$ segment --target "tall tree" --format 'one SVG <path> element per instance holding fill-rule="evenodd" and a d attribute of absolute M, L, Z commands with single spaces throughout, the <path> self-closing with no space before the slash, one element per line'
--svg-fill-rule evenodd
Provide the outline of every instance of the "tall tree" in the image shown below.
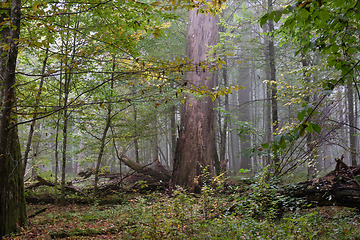
<path fill-rule="evenodd" d="M 189 95 L 182 107 L 181 112 L 181 123 L 174 161 L 173 180 L 175 184 L 189 187 L 189 191 L 199 191 L 200 189 L 197 179 L 205 168 L 210 174 L 214 174 L 214 162 L 217 156 L 214 128 L 214 104 L 210 97 L 204 97 L 201 100 Z M 186 79 L 192 85 L 196 87 L 205 86 L 209 89 L 213 89 L 215 81 L 214 74 L 207 70 L 210 68 L 209 63 L 205 70 L 199 66 L 206 61 L 209 50 L 209 46 L 213 46 L 217 43 L 218 35 L 217 17 L 211 15 L 199 14 L 196 8 L 189 12 L 189 22 L 187 34 L 187 57 L 192 60 L 192 69 L 185 74 Z"/>
<path fill-rule="evenodd" d="M 353 91 L 352 84 L 348 84 L 347 87 L 347 93 L 348 107 L 348 111 L 349 131 L 349 135 L 350 149 L 350 153 L 351 165 L 353 166 L 357 165 L 357 158 L 356 141 L 356 137 L 355 133 L 356 123 L 354 115 L 354 104 Z"/>
<path fill-rule="evenodd" d="M 101 143 L 97 159 L 95 170 L 94 192 L 95 197 L 98 191 L 99 172 L 106 145 L 106 140 L 108 131 L 111 125 L 111 121 L 113 116 L 112 109 L 112 104 L 110 101 L 107 105 L 106 123 L 101 137 Z M 115 57 L 113 60 L 112 72 L 111 75 L 110 88 L 109 99 L 112 100 L 113 91 L 114 87 L 114 74 L 116 65 L 115 62 Z"/>
<path fill-rule="evenodd" d="M 242 122 L 251 122 L 251 115 L 249 107 L 251 87 L 249 77 L 250 79 L 250 71 L 249 66 L 241 66 L 241 69 L 239 69 L 239 76 L 241 83 L 245 88 L 238 91 L 239 114 L 239 120 Z M 245 132 L 245 133 L 241 135 L 240 145 L 241 149 L 241 154 L 240 169 L 250 169 L 252 168 L 251 164 L 251 160 L 249 156 L 249 152 L 251 147 L 250 136 L 249 132 Z"/>
<path fill-rule="evenodd" d="M 18 47 L 17 43 L 20 35 L 20 20 L 21 16 L 20 12 L 21 0 L 13 0 L 2 2 L 2 10 L 0 15 L 2 27 L 0 32 L 1 36 L 0 41 L 0 91 L 1 103 L 0 126 L 0 237 L 17 229 L 19 225 L 23 225 L 27 223 L 26 208 L 23 184 L 23 166 L 21 157 L 19 139 L 16 124 L 16 117 L 14 109 L 16 103 L 15 88 L 15 73 L 18 51 Z"/>
<path fill-rule="evenodd" d="M 267 98 L 268 98 L 267 103 L 268 103 L 267 110 L 267 116 L 270 120 L 270 114 L 271 116 L 271 124 L 267 121 L 266 127 L 268 139 L 267 140 L 269 141 L 271 137 L 271 132 L 276 134 L 278 127 L 278 114 L 277 91 L 276 75 L 275 58 L 275 50 L 273 33 L 274 29 L 274 21 L 271 19 L 269 19 L 265 28 L 264 27 L 264 32 L 270 36 L 265 40 L 265 62 L 266 66 L 265 68 L 266 76 L 268 81 Z M 276 173 L 278 169 L 277 165 L 279 161 L 277 150 L 275 150 L 272 159 L 268 159 L 269 163 L 271 163 L 273 167 L 274 172 Z M 267 6 L 267 11 L 269 12 L 273 11 L 273 0 L 265 0 L 264 2 Z M 272 129 L 270 130 L 269 128 L 272 123 Z M 271 114 L 269 113 L 271 109 Z"/>

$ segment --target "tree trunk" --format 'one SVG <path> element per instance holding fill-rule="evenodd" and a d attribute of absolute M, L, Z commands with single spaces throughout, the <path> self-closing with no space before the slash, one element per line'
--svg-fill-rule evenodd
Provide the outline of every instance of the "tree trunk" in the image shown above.
<path fill-rule="evenodd" d="M 33 135 L 33 140 L 32 138 L 33 144 L 33 148 L 32 146 L 33 151 L 31 175 L 32 177 L 36 177 L 38 173 L 38 166 L 39 166 L 38 162 L 38 158 L 40 154 L 39 147 L 40 149 L 41 133 L 41 124 L 37 124 L 35 127 L 35 130 L 37 130 Z"/>
<path fill-rule="evenodd" d="M 350 152 L 350 157 L 351 163 L 353 166 L 357 165 L 357 160 L 356 143 L 355 128 L 356 126 L 354 116 L 354 106 L 353 91 L 352 84 L 348 84 L 347 88 L 348 108 L 348 114 L 349 128 L 349 132 Z"/>
<path fill-rule="evenodd" d="M 171 139 L 171 152 L 170 156 L 171 162 L 169 159 L 169 165 L 172 169 L 173 164 L 173 160 L 175 156 L 176 141 L 177 137 L 176 128 L 176 105 L 172 105 L 174 106 L 171 106 L 170 115 L 170 125 L 171 131 L 170 129 Z"/>
<path fill-rule="evenodd" d="M 63 136 L 62 151 L 62 155 L 61 176 L 61 190 L 60 201 L 60 205 L 65 205 L 65 184 L 66 170 L 67 150 L 67 137 L 68 137 L 67 133 L 68 127 L 69 113 L 67 107 L 69 92 L 69 86 L 70 78 L 69 74 L 65 74 L 64 97 L 64 102 L 63 119 L 64 123 L 63 124 Z"/>
<path fill-rule="evenodd" d="M 188 95 L 181 109 L 181 120 L 180 131 L 177 144 L 174 162 L 173 180 L 174 184 L 188 187 L 190 191 L 199 191 L 200 189 L 198 178 L 206 168 L 211 176 L 214 172 L 214 162 L 217 157 L 214 127 L 214 104 L 208 96 L 200 100 Z M 206 55 L 208 51 L 208 46 L 212 46 L 217 43 L 218 33 L 217 18 L 211 15 L 196 14 L 198 9 L 194 9 L 189 12 L 189 23 L 187 35 L 187 57 L 192 60 L 194 69 L 186 73 L 186 80 L 196 87 L 205 86 L 209 89 L 214 88 L 214 76 L 206 70 L 204 72 L 198 65 L 206 60 Z M 208 65 L 207 69 L 211 68 Z"/>
<path fill-rule="evenodd" d="M 105 127 L 101 138 L 101 144 L 96 164 L 95 173 L 94 192 L 93 191 L 94 196 L 96 196 L 98 189 L 99 172 L 103 155 L 104 155 L 104 149 L 105 151 L 107 133 L 110 127 L 111 123 L 112 115 L 111 117 L 112 107 L 112 103 L 108 103 L 108 107 L 107 111 Z M 111 77 L 110 96 L 110 101 L 112 98 L 113 91 L 114 85 L 114 79 L 115 63 L 115 59 L 113 59 L 112 73 Z"/>
<path fill-rule="evenodd" d="M 264 121 L 265 133 L 265 141 L 269 143 L 272 141 L 271 116 L 271 81 L 270 83 L 271 77 L 269 61 L 269 51 L 268 47 L 269 43 L 268 44 L 269 40 L 265 37 L 264 42 L 264 48 L 265 70 L 265 80 L 269 81 L 267 82 L 265 90 L 265 94 L 266 100 L 264 109 L 265 113 Z M 270 149 L 268 149 L 267 153 L 265 158 L 266 166 L 271 164 L 271 160 Z M 264 33 L 268 33 L 268 24 L 265 24 L 263 29 Z"/>
<path fill-rule="evenodd" d="M 244 122 L 250 122 L 251 120 L 250 118 L 251 116 L 249 108 L 250 94 L 251 90 L 249 81 L 250 75 L 250 69 L 246 66 L 242 66 L 239 72 L 240 84 L 246 88 L 238 91 L 239 113 L 239 121 Z M 251 146 L 250 139 L 250 134 L 245 134 L 240 137 L 241 156 L 240 161 L 240 169 L 246 169 L 251 170 L 251 159 L 248 154 L 250 151 Z"/>
<path fill-rule="evenodd" d="M 217 170 L 216 168 L 216 173 L 219 174 L 222 172 L 226 171 L 226 167 L 227 165 L 228 159 L 226 159 L 227 134 L 228 130 L 229 114 L 230 114 L 229 105 L 229 95 L 225 93 L 224 100 L 224 108 L 225 112 L 223 115 L 223 121 L 219 120 L 220 134 L 220 140 L 219 161 L 219 165 Z M 221 71 L 222 75 L 223 83 L 225 87 L 228 85 L 228 70 L 226 66 Z M 224 55 L 223 59 L 226 64 L 225 65 L 227 66 L 228 62 L 227 56 L 225 55 Z M 224 33 L 225 33 L 225 27 L 221 26 L 219 30 Z M 225 54 L 226 48 L 225 50 L 225 45 L 223 45 L 222 49 Z M 219 118 L 221 119 L 221 114 L 219 114 Z M 222 128 L 221 126 L 221 122 L 223 122 Z"/>
<path fill-rule="evenodd" d="M 308 134 L 306 141 L 307 150 L 311 156 L 309 161 L 306 163 L 308 164 L 307 169 L 307 179 L 312 179 L 316 177 L 316 162 L 315 145 L 317 145 L 313 143 L 313 138 L 311 134 Z M 301 52 L 301 62 L 304 69 L 303 73 L 304 81 L 309 87 L 311 82 L 310 78 L 308 75 L 308 71 L 306 68 L 310 65 L 308 60 L 307 60 L 305 55 Z M 304 101 L 307 105 L 310 101 L 310 96 L 308 95 L 304 97 Z"/>
<path fill-rule="evenodd" d="M 70 61 L 65 62 L 64 90 L 63 111 L 63 134 L 62 157 L 62 166 L 61 185 L 61 189 L 60 204 L 63 205 L 65 204 L 65 181 L 66 171 L 67 153 L 68 127 L 70 115 L 71 113 L 68 108 L 68 104 L 71 88 L 70 84 L 71 82 L 74 59 L 76 55 L 76 49 L 77 35 L 75 32 L 72 39 L 71 38 L 70 32 L 68 32 L 66 37 L 67 37 L 65 44 L 65 48 L 66 52 L 70 43 L 70 38 L 72 41 L 72 47 L 71 52 L 72 52 Z M 77 29 L 79 22 L 76 22 L 74 28 Z M 69 23 L 70 26 L 70 19 L 68 19 Z"/>
<path fill-rule="evenodd" d="M 137 118 L 138 114 L 137 110 L 136 105 L 137 104 L 133 103 L 133 111 L 134 129 L 134 145 L 135 159 L 137 163 L 140 163 L 139 150 L 139 142 L 138 140 L 139 136 L 138 131 L 138 127 Z M 135 95 L 135 90 L 133 90 L 133 94 Z"/>
<path fill-rule="evenodd" d="M 274 37 L 272 36 L 272 32 L 274 29 L 274 20 L 268 20 L 266 28 L 264 28 L 265 33 L 270 33 L 270 36 L 265 40 L 266 45 L 265 47 L 267 51 L 265 51 L 267 63 L 266 62 L 267 80 L 270 81 L 268 85 L 269 90 L 268 91 L 268 95 L 271 100 L 271 113 L 272 133 L 276 133 L 278 128 L 278 117 L 277 94 L 276 73 L 275 60 L 275 56 Z M 274 155 L 271 160 L 272 168 L 275 174 L 277 174 L 279 169 L 278 162 L 279 164 L 279 159 L 278 154 L 276 150 L 274 150 Z M 270 13 L 273 9 L 273 0 L 267 0 L 267 9 Z M 271 133 L 268 133 L 269 138 Z"/>
<path fill-rule="evenodd" d="M 1 23 L 10 23 L 3 25 L 0 32 L 1 36 L 0 43 L 1 46 L 0 51 L 0 93 L 1 101 L 0 124 L 0 237 L 4 235 L 15 231 L 21 226 L 27 224 L 26 205 L 24 196 L 23 177 L 23 168 L 20 146 L 16 124 L 16 114 L 14 114 L 16 102 L 15 89 L 15 73 L 18 50 L 16 42 L 19 38 L 20 32 L 20 17 L 21 0 L 5 1 L 7 8 L 3 8 L 1 13 Z M 4 50 L 4 45 L 9 48 Z"/>
<path fill-rule="evenodd" d="M 39 103 L 40 103 L 42 91 L 43 82 L 44 82 L 46 68 L 48 56 L 48 53 L 49 49 L 47 48 L 46 50 L 42 68 L 40 82 L 36 97 L 36 99 L 34 109 L 34 113 L 30 127 L 29 133 L 27 141 L 26 148 L 24 153 L 23 162 L 24 168 L 23 166 L 24 172 L 25 175 L 26 165 L 27 167 L 28 156 L 31 149 L 32 139 L 34 132 L 36 121 L 38 114 L 37 112 Z"/>

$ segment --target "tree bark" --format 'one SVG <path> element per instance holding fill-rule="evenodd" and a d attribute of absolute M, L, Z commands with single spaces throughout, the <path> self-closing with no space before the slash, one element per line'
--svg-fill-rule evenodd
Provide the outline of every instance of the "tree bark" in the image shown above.
<path fill-rule="evenodd" d="M 214 104 L 208 96 L 200 100 L 188 95 L 181 109 L 181 122 L 174 162 L 173 180 L 174 184 L 188 187 L 190 191 L 200 191 L 199 178 L 205 168 L 212 176 L 214 172 L 214 162 L 217 157 L 214 127 Z M 187 34 L 187 57 L 192 60 L 193 70 L 187 72 L 185 76 L 187 81 L 192 85 L 197 87 L 204 86 L 211 90 L 214 86 L 214 77 L 212 73 L 208 72 L 209 66 L 204 70 L 198 66 L 205 61 L 208 50 L 208 46 L 212 46 L 217 43 L 218 33 L 217 18 L 211 15 L 197 14 L 198 9 L 194 9 L 189 12 L 189 24 Z"/>
<path fill-rule="evenodd" d="M 17 42 L 20 34 L 21 0 L 4 1 L 5 6 L 0 14 L 2 26 L 0 33 L 1 34 L 0 45 L 0 97 L 1 101 L 0 124 L 0 237 L 6 234 L 16 231 L 19 226 L 25 225 L 27 221 L 23 182 L 23 167 L 20 146 L 16 124 L 17 120 L 15 112 L 16 99 L 15 90 L 15 74 L 18 49 Z"/>
<path fill-rule="evenodd" d="M 349 128 L 349 132 L 350 152 L 350 157 L 351 163 L 353 166 L 357 165 L 357 157 L 356 144 L 355 127 L 354 108 L 353 89 L 352 84 L 348 84 L 347 88 L 348 108 L 348 114 Z"/>
<path fill-rule="evenodd" d="M 215 165 L 216 173 L 219 174 L 226 171 L 226 167 L 227 165 L 228 159 L 226 159 L 227 134 L 228 130 L 229 114 L 230 114 L 229 103 L 229 95 L 225 93 L 224 100 L 224 107 L 225 113 L 223 114 L 223 118 L 221 122 L 221 114 L 219 112 L 219 118 L 220 136 L 219 157 L 218 166 Z M 223 83 L 225 87 L 228 86 L 228 70 L 226 66 L 221 71 L 222 75 Z M 218 30 L 224 33 L 225 33 L 226 28 L 222 25 Z M 226 55 L 224 55 L 223 59 L 226 64 L 224 65 L 228 66 L 228 59 Z M 226 48 L 225 50 L 225 45 L 223 45 L 222 49 L 225 54 Z M 223 122 L 222 126 L 221 128 L 221 124 Z M 220 102 L 219 100 L 219 104 L 220 106 Z"/>
<path fill-rule="evenodd" d="M 96 164 L 95 173 L 94 192 L 93 191 L 94 196 L 96 196 L 98 189 L 99 171 L 106 144 L 106 139 L 109 128 L 110 128 L 112 116 L 111 117 L 112 109 L 112 103 L 109 103 L 107 107 L 108 107 L 107 111 L 105 127 L 101 138 L 101 144 Z M 112 99 L 113 90 L 114 86 L 114 79 L 115 63 L 115 59 L 113 59 L 112 73 L 111 78 L 110 95 L 110 99 Z"/>
<path fill-rule="evenodd" d="M 239 71 L 240 84 L 246 88 L 238 91 L 239 114 L 239 121 L 244 122 L 251 122 L 251 116 L 249 108 L 250 94 L 251 90 L 249 81 L 250 75 L 250 70 L 247 66 L 243 66 Z M 251 159 L 248 153 L 250 152 L 251 145 L 250 132 L 249 134 L 245 134 L 240 137 L 241 156 L 240 161 L 240 169 L 246 169 L 251 170 L 252 166 L 251 165 Z"/>
<path fill-rule="evenodd" d="M 23 166 L 24 172 L 25 175 L 26 165 L 27 167 L 28 156 L 31 149 L 32 140 L 34 133 L 36 123 L 36 119 L 38 115 L 38 113 L 37 112 L 41 97 L 42 92 L 42 88 L 45 77 L 46 65 L 47 65 L 48 53 L 49 49 L 47 48 L 46 50 L 42 68 L 40 82 L 36 97 L 34 109 L 34 113 L 30 127 L 29 133 L 27 141 L 26 148 L 24 153 L 23 162 L 24 168 Z"/>
<path fill-rule="evenodd" d="M 135 161 L 134 161 L 128 157 L 128 156 L 121 152 L 118 152 L 118 159 L 126 165 L 135 171 L 149 176 L 158 181 L 167 181 L 170 179 L 170 175 L 166 170 L 161 164 L 158 159 L 154 160 L 150 165 L 146 166 L 141 165 Z"/>
<path fill-rule="evenodd" d="M 307 179 L 311 179 L 315 178 L 316 174 L 316 162 L 315 145 L 317 145 L 313 143 L 313 138 L 311 134 L 308 134 L 306 140 L 306 144 L 308 151 L 311 156 L 309 161 L 306 163 L 308 164 L 307 169 Z M 308 60 L 307 60 L 305 55 L 301 52 L 301 62 L 304 69 L 303 73 L 304 81 L 308 86 L 306 87 L 310 86 L 311 81 L 309 76 L 307 75 L 309 74 L 307 69 L 306 68 L 310 65 Z M 306 104 L 310 103 L 310 95 L 308 95 L 304 97 L 304 101 Z"/>
<path fill-rule="evenodd" d="M 265 41 L 265 45 L 266 51 L 265 49 L 266 58 L 265 56 L 266 62 L 266 75 L 268 82 L 269 80 L 268 87 L 268 99 L 269 97 L 272 105 L 267 107 L 269 112 L 271 108 L 271 121 L 272 127 L 271 131 L 267 134 L 270 139 L 272 133 L 276 133 L 278 128 L 278 117 L 277 94 L 276 72 L 275 61 L 275 55 L 274 38 L 271 31 L 274 31 L 274 21 L 269 19 L 264 30 L 265 33 L 270 33 L 270 35 Z M 273 159 L 268 158 L 271 164 L 275 175 L 278 173 L 279 169 L 278 163 L 280 162 L 277 151 L 275 149 Z M 267 2 L 267 11 L 269 12 L 273 11 L 273 0 L 265 0 L 264 3 Z M 269 122 L 266 127 L 269 128 Z"/>

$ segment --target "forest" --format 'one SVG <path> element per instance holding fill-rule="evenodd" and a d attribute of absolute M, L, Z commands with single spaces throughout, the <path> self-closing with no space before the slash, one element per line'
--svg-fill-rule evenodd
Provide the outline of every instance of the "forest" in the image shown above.
<path fill-rule="evenodd" d="M 70 1 L 27 0 L 5 0 L 0 2 L 0 100 L 0 238 L 5 239 L 360 239 L 360 90 L 360 58 L 357 52 L 360 48 L 360 1 L 332 0 L 85 0 Z"/>

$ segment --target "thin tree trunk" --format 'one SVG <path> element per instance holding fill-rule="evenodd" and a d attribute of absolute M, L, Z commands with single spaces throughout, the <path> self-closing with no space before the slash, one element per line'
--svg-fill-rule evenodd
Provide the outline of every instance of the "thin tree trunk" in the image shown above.
<path fill-rule="evenodd" d="M 154 128 L 153 136 L 150 141 L 152 148 L 152 152 L 153 158 L 152 158 L 153 160 L 158 159 L 159 161 L 159 157 L 158 134 L 158 128 L 157 130 L 158 124 L 157 116 L 157 112 L 155 109 L 155 117 L 153 121 L 153 130 Z"/>
<path fill-rule="evenodd" d="M 134 126 L 134 147 L 135 155 L 135 159 L 137 163 L 140 163 L 139 150 L 138 133 L 137 122 L 137 118 L 138 112 L 137 114 L 136 104 L 132 104 L 133 108 Z"/>
<path fill-rule="evenodd" d="M 219 157 L 220 163 L 218 169 L 216 169 L 216 173 L 219 174 L 222 172 L 226 171 L 226 164 L 228 160 L 226 160 L 226 151 L 227 141 L 226 143 L 227 138 L 228 126 L 230 110 L 229 107 L 229 98 L 228 94 L 225 94 L 224 99 L 224 108 L 225 112 L 223 115 L 223 123 L 222 128 L 220 128 L 220 144 Z M 228 86 L 228 76 L 227 67 L 222 68 L 222 77 L 224 86 Z M 225 55 L 223 60 L 224 60 L 226 67 L 228 63 L 228 61 L 227 56 Z M 225 32 L 225 27 L 221 25 L 220 30 L 221 32 Z M 219 127 L 222 127 L 221 126 L 221 120 L 219 120 Z M 225 46 L 223 46 L 223 52 L 225 52 Z"/>
<path fill-rule="evenodd" d="M 270 80 L 269 87 L 271 91 L 267 93 L 270 95 L 271 103 L 271 115 L 272 133 L 276 133 L 278 129 L 278 117 L 277 94 L 276 72 L 275 61 L 275 55 L 274 38 L 271 31 L 274 31 L 274 20 L 268 20 L 267 24 L 267 28 L 263 29 L 270 34 L 266 42 L 267 53 L 268 57 L 267 58 L 268 62 L 267 71 L 268 77 L 271 77 L 266 80 Z M 279 169 L 278 165 L 280 160 L 276 149 L 274 151 L 274 155 L 272 159 L 272 167 L 275 175 L 278 173 Z M 273 0 L 267 0 L 267 9 L 270 13 L 273 9 Z"/>
<path fill-rule="evenodd" d="M 63 132 L 62 153 L 62 157 L 61 178 L 61 188 L 60 205 L 65 205 L 65 184 L 66 178 L 65 180 L 66 175 L 66 171 L 67 151 L 67 137 L 68 137 L 67 133 L 68 127 L 69 113 L 67 108 L 69 92 L 69 86 L 70 78 L 69 74 L 65 74 L 64 96 L 64 100 L 63 121 L 63 129 L 62 127 Z"/>
<path fill-rule="evenodd" d="M 347 87 L 348 108 L 349 130 L 349 134 L 350 150 L 350 157 L 352 166 L 358 165 L 357 164 L 357 159 L 356 144 L 355 127 L 354 109 L 354 105 L 353 90 L 351 82 Z"/>
<path fill-rule="evenodd" d="M 171 131 L 170 129 L 171 139 L 171 161 L 169 164 L 171 168 L 173 165 L 173 160 L 175 156 L 176 141 L 177 137 L 176 130 L 177 132 L 176 125 L 176 107 L 174 104 L 172 107 L 171 105 L 170 116 L 170 125 Z"/>
<path fill-rule="evenodd" d="M 48 57 L 48 53 L 49 49 L 47 48 L 45 53 L 45 57 L 43 63 L 41 74 L 40 82 L 36 97 L 34 108 L 34 113 L 30 127 L 29 133 L 23 159 L 23 165 L 24 173 L 25 175 L 26 165 L 27 167 L 28 156 L 31 149 L 32 139 L 34 132 L 35 125 L 36 123 L 36 119 L 38 115 L 38 107 L 40 102 L 42 91 L 43 83 L 45 78 L 45 74 Z"/>
<path fill-rule="evenodd" d="M 34 140 L 32 163 L 32 178 L 34 178 L 37 176 L 38 166 L 37 162 L 40 151 L 39 151 L 41 135 L 40 131 L 41 125 L 39 124 L 38 123 L 35 127 L 37 131 L 36 131 L 33 136 L 34 136 L 33 142 Z"/>
<path fill-rule="evenodd" d="M 62 165 L 61 184 L 61 188 L 60 205 L 65 205 L 65 189 L 66 173 L 67 151 L 68 130 L 68 126 L 70 114 L 67 104 L 68 105 L 70 90 L 70 86 L 72 74 L 71 72 L 73 67 L 72 65 L 74 62 L 76 48 L 76 44 L 77 34 L 75 33 L 73 37 L 72 50 L 72 56 L 70 61 L 70 65 L 69 66 L 69 62 L 65 62 L 64 90 L 63 111 L 63 132 L 62 155 Z M 66 42 L 66 47 L 68 47 L 70 42 Z M 77 28 L 77 26 L 74 27 Z M 69 37 L 69 32 L 68 35 Z"/>
<path fill-rule="evenodd" d="M 311 133 L 307 135 L 306 143 L 308 151 L 311 156 L 309 162 L 306 164 L 308 164 L 307 169 L 307 177 L 308 179 L 312 179 L 315 178 L 316 174 L 316 154 L 314 154 L 314 146 Z M 306 57 L 302 52 L 301 55 L 301 62 L 304 69 L 304 75 L 303 73 L 304 78 L 304 80 L 309 86 L 310 82 L 310 77 L 308 76 L 308 72 L 306 69 L 309 65 L 309 63 Z M 310 102 L 310 96 L 308 95 L 304 97 L 305 104 Z"/>
<path fill-rule="evenodd" d="M 272 120 L 271 111 L 272 94 L 271 87 L 271 78 L 269 53 L 269 40 L 265 37 L 264 41 L 264 45 L 265 71 L 265 79 L 268 81 L 266 85 L 265 92 L 266 99 L 265 104 L 265 113 L 264 120 L 265 132 L 265 136 L 266 142 L 270 143 L 272 141 L 272 137 L 271 118 Z M 266 166 L 271 164 L 271 160 L 270 149 L 268 149 L 265 161 L 266 161 Z M 268 24 L 265 24 L 263 29 L 264 33 L 268 33 L 269 29 Z"/>
<path fill-rule="evenodd" d="M 240 140 L 238 134 L 234 131 L 230 131 L 230 135 L 231 147 L 231 158 L 229 164 L 230 168 L 233 173 L 233 175 L 237 175 L 237 174 L 240 169 L 240 160 L 239 156 L 240 150 L 240 144 L 239 146 Z M 235 128 L 234 123 L 230 122 L 230 129 Z"/>
<path fill-rule="evenodd" d="M 61 111 L 58 111 L 58 113 L 56 123 L 56 128 L 55 147 L 55 179 L 54 183 L 55 185 L 54 189 L 55 193 L 55 204 L 58 204 L 58 192 L 57 187 L 58 183 L 59 163 L 59 139 L 60 129 Z M 59 79 L 59 90 L 58 107 L 62 106 L 61 105 L 62 99 L 62 86 L 63 70 L 62 72 L 63 66 L 63 62 L 61 59 L 60 66 L 60 70 L 61 68 Z"/>
<path fill-rule="evenodd" d="M 95 197 L 96 196 L 98 191 L 98 183 L 99 177 L 98 177 L 101 164 L 102 158 L 103 157 L 106 144 L 106 141 L 107 133 L 110 127 L 111 123 L 111 118 L 112 118 L 111 114 L 112 110 L 112 106 L 110 102 L 108 105 L 108 109 L 106 117 L 106 122 L 105 126 L 101 139 L 101 144 L 97 160 L 96 164 L 95 173 L 94 192 L 93 192 Z M 113 90 L 114 86 L 114 78 L 115 64 L 115 60 L 113 60 L 112 73 L 111 78 L 110 97 L 112 97 Z"/>
<path fill-rule="evenodd" d="M 242 89 L 238 91 L 239 114 L 239 120 L 242 122 L 249 122 L 251 117 L 248 104 L 249 104 L 250 98 L 250 90 L 251 92 L 249 80 L 250 71 L 248 67 L 243 65 L 243 69 L 240 69 L 239 73 L 241 81 L 241 85 L 245 87 L 245 89 Z M 248 153 L 251 146 L 250 141 L 250 134 L 240 136 L 240 143 L 241 151 L 240 168 L 242 169 L 246 169 L 251 170 L 251 160 Z"/>

